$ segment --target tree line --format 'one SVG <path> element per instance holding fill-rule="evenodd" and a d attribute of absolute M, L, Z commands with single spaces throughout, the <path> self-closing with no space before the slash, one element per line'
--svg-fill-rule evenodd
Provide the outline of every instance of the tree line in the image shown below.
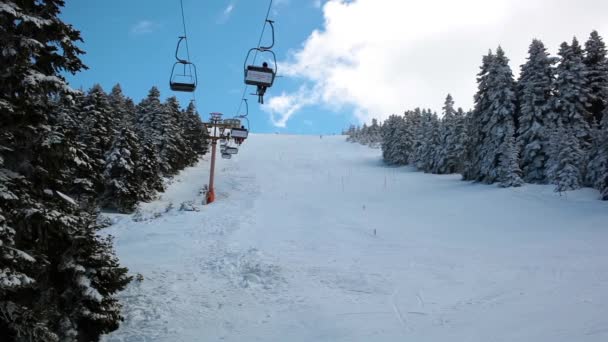
<path fill-rule="evenodd" d="M 131 212 L 138 202 L 152 199 L 163 187 L 162 177 L 173 175 L 185 167 L 194 164 L 206 151 L 206 133 L 193 103 L 183 110 L 174 96 L 162 102 L 157 88 L 153 87 L 146 98 L 137 104 L 123 94 L 118 84 L 108 94 L 97 84 L 85 93 L 71 89 L 62 75 L 87 69 L 79 57 L 85 52 L 76 45 L 81 40 L 80 32 L 58 18 L 64 0 L 5 0 L 0 3 L 0 334 L 2 341 L 97 341 L 101 335 L 117 329 L 122 318 L 116 294 L 132 280 L 116 258 L 111 237 L 99 235 L 98 211 L 100 207 L 123 212 Z"/>
<path fill-rule="evenodd" d="M 392 115 L 381 125 L 374 124 L 360 128 L 352 126 L 344 133 L 349 135 L 349 140 L 371 145 L 381 145 L 384 161 L 393 165 L 412 165 L 423 171 L 440 174 L 461 173 L 464 180 L 476 181 L 489 184 L 496 183 L 504 187 L 520 186 L 525 183 L 554 184 L 556 191 L 567 191 L 587 186 L 599 189 L 602 199 L 608 200 L 608 61 L 606 57 L 606 46 L 598 32 L 593 31 L 583 48 L 575 37 L 571 43 L 562 42 L 557 57 L 550 56 L 542 41 L 534 39 L 531 44 L 527 61 L 522 65 L 519 80 L 515 80 L 507 58 L 501 46 L 484 56 L 477 76 L 478 90 L 474 97 L 474 108 L 467 112 L 455 107 L 453 98 L 448 93 L 440 117 L 430 110 L 420 109 L 408 110 L 402 115 Z"/>

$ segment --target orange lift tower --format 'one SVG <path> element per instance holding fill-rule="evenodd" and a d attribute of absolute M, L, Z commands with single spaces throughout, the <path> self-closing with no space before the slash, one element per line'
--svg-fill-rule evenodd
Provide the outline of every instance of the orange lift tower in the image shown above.
<path fill-rule="evenodd" d="M 209 185 L 206 200 L 207 204 L 214 202 L 215 198 L 214 187 L 214 179 L 217 144 L 218 140 L 230 140 L 231 138 L 230 134 L 232 129 L 240 129 L 235 127 L 235 123 L 230 120 L 222 121 L 222 113 L 212 112 L 209 123 L 203 123 L 209 134 L 209 139 L 211 139 L 211 155 L 210 172 Z M 235 148 L 229 148 L 235 152 L 239 150 Z"/>

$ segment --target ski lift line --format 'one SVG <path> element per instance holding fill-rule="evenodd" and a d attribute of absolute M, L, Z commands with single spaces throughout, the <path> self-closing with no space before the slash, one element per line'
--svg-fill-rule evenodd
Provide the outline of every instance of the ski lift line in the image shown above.
<path fill-rule="evenodd" d="M 273 0 L 269 0 L 269 4 L 267 10 L 267 11 L 261 33 L 258 42 L 257 47 L 259 50 L 265 29 L 265 28 L 268 22 L 268 19 L 272 5 Z M 242 99 L 245 98 L 246 93 L 248 86 L 249 85 L 245 84 L 243 90 L 241 97 Z M 243 101 L 240 101 L 238 108 L 235 114 L 237 116 L 239 115 L 240 109 L 241 111 Z M 256 50 L 253 60 L 253 61 L 255 65 L 255 58 L 256 60 L 258 50 Z M 179 0 L 182 1 L 184 0 Z"/>
<path fill-rule="evenodd" d="M 187 37 L 187 33 L 185 17 L 184 11 L 183 0 L 180 0 L 181 15 L 182 19 L 182 23 L 186 47 L 187 59 L 189 61 L 191 61 L 189 51 L 189 46 Z M 194 90 L 192 93 L 192 101 L 196 103 L 196 98 Z M 190 75 L 192 75 L 192 64 L 188 64 Z M 177 50 L 176 52 L 176 58 L 177 56 Z"/>

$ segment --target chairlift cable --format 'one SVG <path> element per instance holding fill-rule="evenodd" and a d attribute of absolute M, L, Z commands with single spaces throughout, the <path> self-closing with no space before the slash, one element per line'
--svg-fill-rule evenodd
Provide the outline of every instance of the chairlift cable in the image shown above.
<path fill-rule="evenodd" d="M 267 23 L 268 23 L 268 19 L 272 5 L 273 0 L 269 0 L 269 3 L 267 11 L 261 33 L 258 41 L 257 48 L 259 49 Z M 243 90 L 241 97 L 241 99 L 245 98 L 246 93 L 248 86 L 249 85 L 245 84 Z M 239 104 L 238 108 L 234 116 L 238 116 L 240 111 L 241 110 L 243 101 L 241 100 Z M 253 58 L 253 62 L 254 64 L 258 53 L 258 50 L 256 50 Z"/>
<path fill-rule="evenodd" d="M 187 57 L 187 62 L 191 62 L 189 51 L 189 46 L 187 34 L 186 24 L 184 12 L 183 0 L 180 0 L 181 13 L 183 30 L 185 41 Z M 196 98 L 194 90 L 192 93 L 192 99 L 195 103 L 196 105 Z M 190 74 L 191 76 L 192 74 L 192 66 L 189 64 L 188 66 Z"/>

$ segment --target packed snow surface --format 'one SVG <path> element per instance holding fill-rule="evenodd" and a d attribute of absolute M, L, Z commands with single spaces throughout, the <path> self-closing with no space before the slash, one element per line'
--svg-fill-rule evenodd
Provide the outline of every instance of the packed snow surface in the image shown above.
<path fill-rule="evenodd" d="M 608 341 L 608 203 L 598 200 L 598 192 L 588 189 L 558 195 L 551 186 L 528 185 L 509 189 L 460 181 L 459 175 L 441 176 L 425 174 L 406 167 L 388 167 L 382 164 L 380 151 L 345 142 L 345 136 L 323 136 L 252 135 L 231 160 L 217 160 L 217 202 L 203 207 L 200 188 L 208 182 L 209 157 L 178 175 L 160 200 L 142 205 L 138 214 L 113 217 L 115 224 L 106 231 L 116 236 L 116 248 L 122 263 L 141 276 L 123 294 L 125 323 L 105 341 L 533 341 L 537 342 Z"/>

